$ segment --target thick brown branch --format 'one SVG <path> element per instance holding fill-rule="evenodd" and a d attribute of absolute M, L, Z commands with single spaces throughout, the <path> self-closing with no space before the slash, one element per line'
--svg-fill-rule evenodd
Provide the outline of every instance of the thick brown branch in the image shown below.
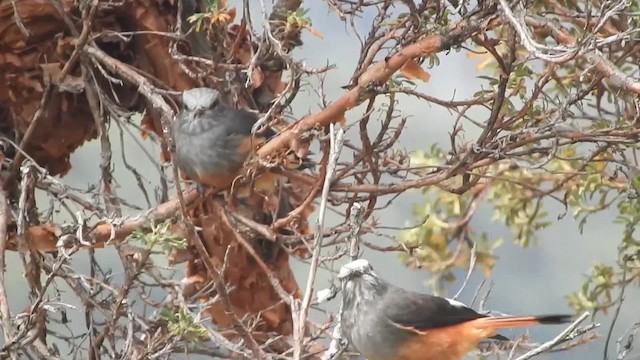
<path fill-rule="evenodd" d="M 441 34 L 428 36 L 416 43 L 406 47 L 389 57 L 372 65 L 359 77 L 357 85 L 337 100 L 318 113 L 309 116 L 299 121 L 289 129 L 280 133 L 257 151 L 259 157 L 264 158 L 284 147 L 289 146 L 297 141 L 301 134 L 315 127 L 322 127 L 344 118 L 345 112 L 359 105 L 369 98 L 367 87 L 377 84 L 383 84 L 409 60 L 414 58 L 427 56 L 448 49 L 452 46 L 461 43 L 475 32 L 495 26 L 492 16 L 488 16 L 486 12 L 482 12 L 469 19 L 465 19 L 455 23 Z"/>
<path fill-rule="evenodd" d="M 173 217 L 177 214 L 180 208 L 179 202 L 177 198 L 173 198 L 167 202 L 138 215 L 132 219 L 124 221 L 121 225 L 117 225 L 105 220 L 97 224 L 84 239 L 93 243 L 93 248 L 103 248 L 106 242 L 110 241 L 119 242 L 123 240 L 135 230 L 147 228 L 153 222 L 161 222 Z M 57 250 L 56 246 L 59 240 L 55 230 L 52 226 L 46 224 L 32 226 L 26 229 L 25 235 L 29 240 L 31 250 L 45 252 L 52 252 Z M 17 243 L 15 233 L 9 236 L 5 249 L 12 251 L 17 251 Z M 189 205 L 198 198 L 198 194 L 195 190 L 184 194 L 185 207 Z M 80 248 L 85 248 L 85 246 L 80 246 Z M 66 244 L 70 246 L 74 244 Z"/>

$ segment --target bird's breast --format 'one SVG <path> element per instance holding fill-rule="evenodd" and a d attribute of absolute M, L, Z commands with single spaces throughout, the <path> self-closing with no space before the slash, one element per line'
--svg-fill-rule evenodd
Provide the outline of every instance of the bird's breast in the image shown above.
<path fill-rule="evenodd" d="M 216 125 L 209 121 L 184 121 L 174 126 L 174 133 L 176 160 L 176 165 L 192 179 L 204 183 L 208 183 L 205 178 L 212 179 L 218 177 L 235 177 L 234 172 L 240 169 L 246 157 L 244 153 L 242 137 L 236 136 L 229 136 L 221 124 Z"/>
<path fill-rule="evenodd" d="M 364 309 L 360 308 L 351 325 L 350 338 L 353 347 L 365 357 L 369 360 L 394 360 L 398 352 L 397 348 L 398 344 L 402 343 L 404 335 L 397 332 L 397 329 L 391 327 L 379 310 L 374 307 L 364 307 Z"/>

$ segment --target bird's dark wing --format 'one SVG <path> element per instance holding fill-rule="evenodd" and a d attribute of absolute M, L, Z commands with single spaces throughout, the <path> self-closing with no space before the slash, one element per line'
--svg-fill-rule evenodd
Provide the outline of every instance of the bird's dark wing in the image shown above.
<path fill-rule="evenodd" d="M 236 109 L 227 105 L 219 104 L 215 110 L 214 118 L 218 121 L 223 121 L 228 134 L 231 135 L 235 135 L 250 136 L 252 128 L 259 118 L 259 116 L 252 112 L 241 109 Z M 270 138 L 276 135 L 276 133 L 272 128 L 268 127 L 260 134 L 263 137 Z"/>
<path fill-rule="evenodd" d="M 419 294 L 403 290 L 404 289 L 396 288 L 387 293 L 383 307 L 385 316 L 394 324 L 401 327 L 411 328 L 417 331 L 421 331 L 454 325 L 480 318 L 487 317 L 455 301 L 424 294 Z"/>
<path fill-rule="evenodd" d="M 215 110 L 214 118 L 225 122 L 225 127 L 228 136 L 238 136 L 242 137 L 250 135 L 253 126 L 259 118 L 257 114 L 241 109 L 236 109 L 220 103 Z M 307 157 L 300 159 L 295 155 L 293 156 L 300 161 L 299 165 L 295 168 L 299 170 L 310 169 L 314 169 L 316 165 L 315 162 Z M 270 139 L 278 134 L 272 127 L 267 127 L 259 133 L 259 136 L 265 138 Z"/>

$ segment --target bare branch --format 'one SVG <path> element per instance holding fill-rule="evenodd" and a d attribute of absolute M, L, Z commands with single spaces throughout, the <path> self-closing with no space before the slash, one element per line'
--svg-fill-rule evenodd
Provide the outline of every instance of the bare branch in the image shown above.
<path fill-rule="evenodd" d="M 577 329 L 580 324 L 590 315 L 589 312 L 584 312 L 580 317 L 553 339 L 545 343 L 521 356 L 514 360 L 526 360 L 538 355 L 551 349 L 560 343 L 567 340 L 568 338 L 572 337 L 572 335 Z"/>
<path fill-rule="evenodd" d="M 294 303 L 293 311 L 294 321 L 294 349 L 293 356 L 295 360 L 301 359 L 302 353 L 302 340 L 304 336 L 307 316 L 312 298 L 315 278 L 319 264 L 324 230 L 324 222 L 329 193 L 336 167 L 342 148 L 344 140 L 344 130 L 340 129 L 336 130 L 334 124 L 330 124 L 329 136 L 330 140 L 329 147 L 329 161 L 326 167 L 322 192 L 320 207 L 317 220 L 317 229 L 310 268 L 304 295 L 301 304 L 298 309 L 298 302 Z"/>

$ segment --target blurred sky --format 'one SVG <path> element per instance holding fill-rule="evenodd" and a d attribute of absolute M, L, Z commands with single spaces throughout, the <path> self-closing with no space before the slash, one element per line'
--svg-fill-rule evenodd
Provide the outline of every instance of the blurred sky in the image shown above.
<path fill-rule="evenodd" d="M 577 224 L 569 214 L 549 228 L 539 233 L 539 241 L 526 250 L 507 241 L 496 251 L 499 258 L 491 277 L 495 284 L 486 307 L 510 314 L 538 314 L 571 312 L 563 296 L 580 288 L 585 274 L 594 262 L 614 264 L 623 229 L 612 223 L 615 212 L 604 212 L 590 218 L 583 234 L 579 233 Z M 313 26 L 325 39 L 319 39 L 303 32 L 304 46 L 294 51 L 293 56 L 304 61 L 309 68 L 334 64 L 338 67 L 327 74 L 324 80 L 324 92 L 329 103 L 346 92 L 339 87 L 347 84 L 359 54 L 360 45 L 352 29 L 339 20 L 323 2 L 307 2 L 302 6 L 309 8 Z M 398 109 L 409 119 L 399 145 L 408 151 L 425 149 L 433 142 L 449 150 L 448 133 L 452 128 L 454 116 L 440 108 L 402 95 Z M 419 84 L 419 90 L 442 99 L 467 99 L 480 88 L 474 60 L 466 58 L 465 52 L 440 54 L 440 66 L 428 70 L 432 76 L 429 84 Z M 396 254 L 366 251 L 365 256 L 383 277 L 399 286 L 427 293 L 428 272 L 410 270 L 401 265 Z M 72 155 L 73 170 L 62 180 L 68 184 L 82 189 L 99 180 L 100 144 L 93 140 Z M 147 207 L 133 175 L 125 169 L 122 163 L 118 131 L 114 124 L 111 128 L 115 177 L 118 182 L 117 194 L 140 207 Z M 412 205 L 424 199 L 418 189 L 400 195 L 392 205 L 376 214 L 382 225 L 399 227 L 417 223 L 412 214 Z M 604 325 L 598 331 L 603 337 L 569 352 L 540 356 L 539 359 L 603 359 L 603 345 L 611 317 L 599 315 L 596 320 Z M 613 342 L 634 322 L 640 321 L 640 290 L 630 286 L 614 333 Z M 158 172 L 130 136 L 125 134 L 127 161 L 144 175 L 148 186 L 157 184 Z M 294 101 L 292 114 L 296 119 L 319 110 L 318 79 L 309 79 L 309 83 Z M 471 222 L 475 230 L 508 239 L 513 237 L 502 225 L 490 222 L 492 210 L 484 205 Z M 12 311 L 20 311 L 27 303 L 22 273 L 8 272 Z M 548 326 L 530 329 L 534 341 L 547 341 L 561 331 L 563 327 Z M 469 303 L 483 278 L 476 270 L 459 300 Z M 98 257 L 115 267 L 116 276 L 120 276 L 117 256 L 112 249 L 98 250 Z M 374 13 L 369 12 L 354 22 L 362 38 L 366 35 Z M 295 261 L 294 268 L 300 287 L 306 283 L 308 265 Z M 88 271 L 88 261 L 79 253 L 74 256 L 74 265 L 81 271 Z M 317 290 L 328 286 L 332 275 L 324 271 L 318 276 Z M 325 224 L 330 226 L 344 222 L 342 216 L 329 212 Z M 253 7 L 252 19 L 256 25 L 261 17 L 259 2 L 251 2 Z M 21 267 L 15 253 L 8 253 L 8 269 Z M 347 119 L 353 122 L 362 115 L 361 107 L 348 112 Z M 70 319 L 82 322 L 83 310 L 70 311 Z M 564 210 L 547 204 L 551 220 Z M 146 140 L 143 146 L 156 157 L 159 149 Z M 326 304 L 327 310 L 336 311 L 340 303 L 337 299 Z M 352 128 L 346 134 L 358 143 L 357 128 Z M 478 122 L 486 121 L 486 114 L 469 113 Z M 629 359 L 640 359 L 640 345 L 636 343 L 636 351 Z M 513 338 L 526 330 L 503 332 Z M 459 287 L 458 282 L 448 289 L 451 297 Z M 312 314 L 317 321 L 325 320 L 324 315 L 317 312 Z M 367 236 L 368 241 L 380 242 L 379 237 Z M 397 236 L 397 231 L 385 231 L 388 235 Z M 342 162 L 350 158 L 343 152 Z M 383 197 L 378 204 L 389 200 Z M 238 3 L 230 0 L 231 7 Z"/>

